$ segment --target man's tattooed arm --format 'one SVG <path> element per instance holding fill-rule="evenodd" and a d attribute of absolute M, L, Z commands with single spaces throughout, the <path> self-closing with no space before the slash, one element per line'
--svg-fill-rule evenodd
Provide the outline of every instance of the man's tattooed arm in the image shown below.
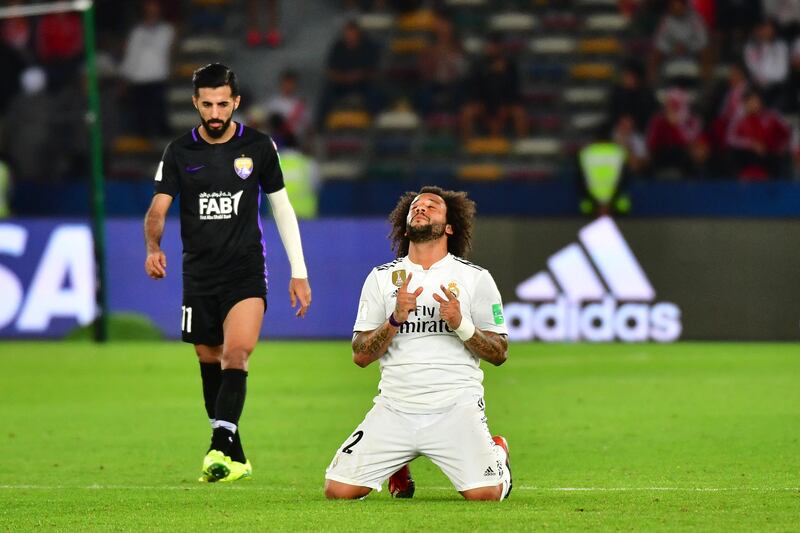
<path fill-rule="evenodd" d="M 476 327 L 474 335 L 465 342 L 465 346 L 476 356 L 496 366 L 503 364 L 507 360 L 508 345 L 507 336 L 492 332 L 479 330 Z"/>
<path fill-rule="evenodd" d="M 353 357 L 354 363 L 363 368 L 380 358 L 387 350 L 392 339 L 397 333 L 399 328 L 393 327 L 388 321 L 372 331 L 357 332 L 354 336 L 352 343 Z"/>

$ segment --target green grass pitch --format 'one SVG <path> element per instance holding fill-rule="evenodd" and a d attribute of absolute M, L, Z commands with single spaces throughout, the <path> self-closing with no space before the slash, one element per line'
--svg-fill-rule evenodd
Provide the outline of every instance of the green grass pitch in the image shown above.
<path fill-rule="evenodd" d="M 241 423 L 243 442 L 254 467 L 254 479 L 231 485 L 200 485 L 196 480 L 208 440 L 208 422 L 202 406 L 199 372 L 190 346 L 166 342 L 136 342 L 111 344 L 0 342 L 0 530 L 231 530 L 400 531 L 623 530 L 796 531 L 800 525 L 800 344 L 740 344 L 684 343 L 673 345 L 571 345 L 515 344 L 503 367 L 484 365 L 489 428 L 509 439 L 515 488 L 508 502 L 464 502 L 442 474 L 423 457 L 411 464 L 418 488 L 414 500 L 392 500 L 385 490 L 355 502 L 327 502 L 322 495 L 323 473 L 334 452 L 370 408 L 378 378 L 377 364 L 362 370 L 351 363 L 347 342 L 267 342 L 259 345 L 251 361 L 247 403 Z"/>

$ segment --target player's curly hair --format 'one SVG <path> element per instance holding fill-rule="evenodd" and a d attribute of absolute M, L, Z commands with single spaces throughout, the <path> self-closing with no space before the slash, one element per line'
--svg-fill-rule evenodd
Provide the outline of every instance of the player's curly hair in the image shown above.
<path fill-rule="evenodd" d="M 424 186 L 418 192 L 408 191 L 402 195 L 389 217 L 392 229 L 389 235 L 393 249 L 398 257 L 402 257 L 408 254 L 410 240 L 406 235 L 406 221 L 410 206 L 414 199 L 420 194 L 429 193 L 437 195 L 443 199 L 446 205 L 446 221 L 452 228 L 453 234 L 448 236 L 448 252 L 459 257 L 466 257 L 472 248 L 472 235 L 474 218 L 476 210 L 476 203 L 467 197 L 467 193 L 462 191 L 444 190 L 435 186 Z"/>

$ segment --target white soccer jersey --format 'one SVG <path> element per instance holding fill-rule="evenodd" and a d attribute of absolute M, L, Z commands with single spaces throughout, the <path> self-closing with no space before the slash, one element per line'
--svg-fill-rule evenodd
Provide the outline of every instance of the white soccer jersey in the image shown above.
<path fill-rule="evenodd" d="M 481 360 L 471 353 L 440 316 L 438 303 L 433 297 L 434 292 L 444 297 L 440 285 L 449 288 L 458 298 L 463 316 L 473 322 L 476 328 L 501 334 L 508 334 L 503 318 L 501 296 L 489 271 L 449 254 L 426 270 L 405 257 L 377 267 L 370 272 L 363 286 L 354 331 L 369 331 L 381 326 L 395 309 L 396 293 L 408 274 L 413 274 L 407 290 L 412 293 L 421 286 L 424 290 L 417 298 L 417 310 L 411 313 L 391 342 L 386 353 L 379 360 L 381 369 L 380 392 L 379 399 L 400 411 L 410 413 L 427 413 L 440 412 L 454 405 L 465 394 L 483 395 L 483 373 L 479 366 Z"/>

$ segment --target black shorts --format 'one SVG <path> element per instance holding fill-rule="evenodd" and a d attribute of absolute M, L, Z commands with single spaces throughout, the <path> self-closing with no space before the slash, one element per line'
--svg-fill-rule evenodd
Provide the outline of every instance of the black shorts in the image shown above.
<path fill-rule="evenodd" d="M 250 283 L 239 282 L 222 288 L 216 294 L 196 294 L 184 292 L 183 299 L 181 323 L 182 341 L 187 343 L 214 346 L 222 345 L 224 341 L 223 326 L 224 321 L 231 309 L 239 302 L 249 298 L 258 297 L 264 299 L 264 309 L 266 312 L 266 289 L 263 280 Z"/>

